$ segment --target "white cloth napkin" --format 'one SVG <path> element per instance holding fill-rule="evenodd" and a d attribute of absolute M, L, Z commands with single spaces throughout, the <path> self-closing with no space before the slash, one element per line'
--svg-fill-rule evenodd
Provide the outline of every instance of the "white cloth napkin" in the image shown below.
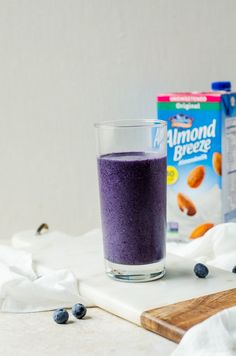
<path fill-rule="evenodd" d="M 178 244 L 172 243 L 168 244 L 167 248 L 169 252 L 185 257 L 186 257 L 223 269 L 230 271 L 232 271 L 232 269 L 236 264 L 236 223 L 226 223 L 224 224 L 220 224 L 207 231 L 204 237 L 199 238 L 187 244 Z"/>
<path fill-rule="evenodd" d="M 225 310 L 211 317 L 205 321 L 191 328 L 184 336 L 176 350 L 172 354 L 172 356 L 236 356 L 236 306 Z"/>
<path fill-rule="evenodd" d="M 33 231 L 21 232 L 12 238 L 13 247 L 0 245 L 0 310 L 4 312 L 33 312 L 50 310 L 62 307 L 70 307 L 74 304 L 80 302 L 88 306 L 92 305 L 89 301 L 81 296 L 79 292 L 79 284 L 77 279 L 71 270 L 66 267 L 66 262 L 70 257 L 63 252 L 69 244 L 73 250 L 72 244 L 73 238 L 60 232 L 54 232 L 38 236 Z M 57 257 L 57 266 L 52 269 L 49 263 L 45 263 L 39 258 L 40 254 L 47 255 L 48 251 L 53 250 L 58 252 L 58 248 L 62 249 L 60 254 L 56 257 L 51 253 L 52 259 Z"/>
<path fill-rule="evenodd" d="M 190 329 L 185 335 L 177 348 L 171 356 L 236 356 L 236 306 L 220 312 L 203 322 Z M 187 245 L 168 244 L 168 248 L 172 253 L 191 258 L 226 270 L 231 271 L 236 264 L 236 223 L 227 223 L 216 226 L 208 231 L 203 237 L 196 240 Z"/>

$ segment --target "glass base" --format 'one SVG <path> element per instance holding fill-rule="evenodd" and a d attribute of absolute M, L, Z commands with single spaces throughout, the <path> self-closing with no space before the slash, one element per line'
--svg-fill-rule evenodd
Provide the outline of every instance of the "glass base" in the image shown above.
<path fill-rule="evenodd" d="M 126 282 L 146 282 L 151 281 L 162 278 L 165 273 L 165 260 L 163 259 L 155 263 L 148 264 L 142 265 L 126 265 L 113 263 L 105 259 L 105 270 L 107 275 L 113 279 Z"/>

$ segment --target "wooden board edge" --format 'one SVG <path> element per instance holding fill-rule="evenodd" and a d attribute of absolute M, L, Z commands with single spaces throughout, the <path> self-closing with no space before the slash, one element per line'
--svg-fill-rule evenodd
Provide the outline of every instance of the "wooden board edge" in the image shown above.
<path fill-rule="evenodd" d="M 153 318 L 151 311 L 146 311 L 141 314 L 140 320 L 141 326 L 147 330 L 155 333 L 170 340 L 170 341 L 174 341 L 175 343 L 179 343 L 184 335 L 185 333 L 184 331 L 176 326 L 172 326 L 171 331 L 170 330 L 170 326 L 168 322 L 167 324 L 164 320 L 158 319 L 158 324 L 157 322 L 157 318 Z"/>
<path fill-rule="evenodd" d="M 140 320 L 141 326 L 147 330 L 151 331 L 174 342 L 179 343 L 182 338 L 187 330 L 192 327 L 205 320 L 218 312 L 230 307 L 236 305 L 236 287 L 231 289 L 205 295 L 171 304 L 156 308 L 144 311 L 141 315 Z M 172 318 L 176 317 L 175 313 L 176 309 L 179 314 L 179 309 L 183 308 L 186 307 L 186 313 L 190 318 L 192 313 L 196 322 L 189 326 L 183 324 L 181 321 L 178 326 L 172 323 Z M 214 303 L 218 301 L 218 306 L 215 311 L 214 308 L 208 308 L 208 313 L 196 318 L 196 312 L 199 308 L 207 311 L 205 307 L 209 307 L 209 301 Z M 169 319 L 165 315 L 166 311 L 169 313 Z M 224 303 L 226 298 L 227 303 Z"/>

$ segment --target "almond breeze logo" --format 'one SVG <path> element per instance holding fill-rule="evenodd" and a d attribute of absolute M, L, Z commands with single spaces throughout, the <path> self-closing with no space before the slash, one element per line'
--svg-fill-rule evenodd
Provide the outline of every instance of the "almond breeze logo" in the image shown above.
<path fill-rule="evenodd" d="M 167 135 L 167 143 L 169 147 L 174 149 L 173 160 L 179 163 L 177 165 L 181 165 L 200 160 L 201 159 L 208 159 L 206 154 L 211 148 L 211 143 L 212 139 L 216 137 L 216 119 L 213 119 L 209 125 L 205 125 L 198 127 L 194 127 L 193 129 L 187 128 L 188 126 L 175 126 L 177 121 L 174 116 L 171 120 L 171 122 L 174 122 L 174 129 L 169 129 Z M 200 153 L 205 155 L 196 156 L 189 159 L 185 156 L 196 154 L 196 155 Z M 188 125 L 190 122 L 184 122 L 183 125 Z M 179 130 L 177 127 L 186 128 L 183 130 Z M 182 159 L 186 157 L 187 159 Z"/>
<path fill-rule="evenodd" d="M 192 127 L 192 123 L 193 119 L 183 114 L 178 114 L 170 118 L 171 123 L 171 127 L 188 128 Z"/>

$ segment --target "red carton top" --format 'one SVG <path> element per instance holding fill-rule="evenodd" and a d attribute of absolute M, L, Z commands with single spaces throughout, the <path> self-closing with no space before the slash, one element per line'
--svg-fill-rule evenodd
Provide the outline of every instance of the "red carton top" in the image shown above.
<path fill-rule="evenodd" d="M 157 96 L 157 102 L 220 102 L 221 100 L 222 92 L 185 92 L 181 93 L 172 93 L 162 94 Z"/>

